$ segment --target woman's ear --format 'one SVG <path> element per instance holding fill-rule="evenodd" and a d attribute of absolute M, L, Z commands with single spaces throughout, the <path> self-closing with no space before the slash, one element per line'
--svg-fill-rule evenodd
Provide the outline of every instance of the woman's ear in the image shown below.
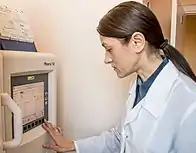
<path fill-rule="evenodd" d="M 135 32 L 135 34 L 134 32 L 129 42 L 129 45 L 132 45 L 130 47 L 137 53 L 141 53 L 143 50 L 145 46 L 146 41 L 144 35 L 143 34 L 139 32 Z"/>

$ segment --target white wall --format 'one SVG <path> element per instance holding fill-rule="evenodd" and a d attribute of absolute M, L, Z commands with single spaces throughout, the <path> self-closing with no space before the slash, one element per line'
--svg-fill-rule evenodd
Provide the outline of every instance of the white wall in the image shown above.
<path fill-rule="evenodd" d="M 129 79 L 120 80 L 109 66 L 105 66 L 103 62 L 104 58 L 104 49 L 101 47 L 96 29 L 99 19 L 112 7 L 123 0 L 99 0 L 95 1 L 89 0 L 84 0 L 80 1 L 76 0 L 18 0 L 0 0 L 1 3 L 7 2 L 12 6 L 22 7 L 26 12 L 34 32 L 37 49 L 42 52 L 51 52 L 57 55 L 58 63 L 58 118 L 60 126 L 64 128 L 66 137 L 79 138 L 95 134 L 99 134 L 102 130 L 105 130 L 115 125 L 119 120 L 122 109 L 128 95 L 129 83 Z"/>

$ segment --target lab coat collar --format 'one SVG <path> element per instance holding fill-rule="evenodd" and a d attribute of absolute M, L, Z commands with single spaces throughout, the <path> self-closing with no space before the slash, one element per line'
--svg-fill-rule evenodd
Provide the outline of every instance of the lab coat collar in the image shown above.
<path fill-rule="evenodd" d="M 143 107 L 147 109 L 153 116 L 157 118 L 161 114 L 164 109 L 164 107 L 166 104 L 167 99 L 171 91 L 171 89 L 173 85 L 179 74 L 179 72 L 172 62 L 170 61 L 161 72 L 160 75 L 157 76 L 157 78 L 150 89 L 149 89 L 148 93 L 144 99 L 145 99 L 146 103 L 144 101 L 143 106 Z"/>
<path fill-rule="evenodd" d="M 129 109 L 127 113 L 127 117 L 125 120 L 125 124 L 129 123 L 137 119 L 137 117 L 142 107 L 146 109 L 148 111 L 156 118 L 160 115 L 164 109 L 164 107 L 166 104 L 167 98 L 169 94 L 173 84 L 177 78 L 178 74 L 179 76 L 179 72 L 170 60 L 169 62 L 163 69 L 157 77 L 154 82 L 151 86 L 148 92 L 145 97 L 141 100 L 141 102 L 132 109 L 133 104 L 135 99 L 136 83 L 136 80 L 134 83 L 130 91 L 131 97 L 131 98 L 129 101 Z"/>

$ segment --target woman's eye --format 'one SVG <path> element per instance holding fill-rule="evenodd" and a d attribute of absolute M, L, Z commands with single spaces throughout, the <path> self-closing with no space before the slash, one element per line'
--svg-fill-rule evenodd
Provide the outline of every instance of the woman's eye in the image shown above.
<path fill-rule="evenodd" d="M 105 51 L 110 52 L 112 51 L 112 49 L 108 49 Z"/>

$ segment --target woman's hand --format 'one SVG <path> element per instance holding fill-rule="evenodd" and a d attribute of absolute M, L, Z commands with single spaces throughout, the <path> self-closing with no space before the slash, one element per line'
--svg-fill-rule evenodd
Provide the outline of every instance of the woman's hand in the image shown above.
<path fill-rule="evenodd" d="M 75 151 L 75 146 L 73 141 L 69 141 L 64 138 L 61 132 L 61 130 L 50 123 L 46 121 L 44 122 L 46 123 L 43 123 L 42 127 L 46 130 L 53 140 L 54 141 L 50 144 L 44 144 L 43 146 L 44 148 L 53 150 L 57 152 L 62 152 Z"/>

